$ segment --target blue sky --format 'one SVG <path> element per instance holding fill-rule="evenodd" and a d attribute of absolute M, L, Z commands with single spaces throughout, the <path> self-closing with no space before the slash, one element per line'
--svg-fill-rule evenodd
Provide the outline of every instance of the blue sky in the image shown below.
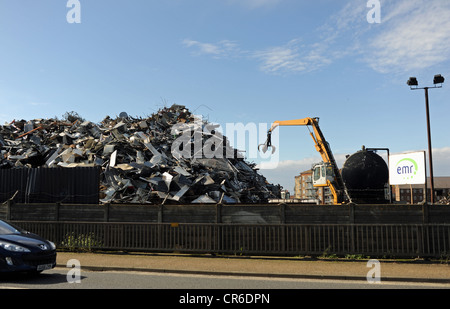
<path fill-rule="evenodd" d="M 427 150 L 425 103 L 423 90 L 410 91 L 406 83 L 410 76 L 416 76 L 422 86 L 431 86 L 435 73 L 450 78 L 450 2 L 446 0 L 380 0 L 381 23 L 368 23 L 367 16 L 370 10 L 367 0 L 338 1 L 334 0 L 301 1 L 297 0 L 162 0 L 80 0 L 81 23 L 68 23 L 66 16 L 69 11 L 66 0 L 0 0 L 0 123 L 21 119 L 60 117 L 67 111 L 75 111 L 88 120 L 99 122 L 107 115 L 115 116 L 124 111 L 133 116 L 148 116 L 164 106 L 181 104 L 217 123 L 261 123 L 309 117 L 320 117 L 321 127 L 341 165 L 346 155 L 354 153 L 364 145 L 368 147 L 388 147 L 392 153 Z M 292 190 L 294 176 L 320 159 L 305 127 L 281 127 L 279 131 L 279 165 L 277 169 L 261 171 L 268 179 Z M 430 108 L 435 176 L 450 176 L 450 141 L 449 137 L 450 85 L 444 83 L 443 88 L 430 90 Z"/>

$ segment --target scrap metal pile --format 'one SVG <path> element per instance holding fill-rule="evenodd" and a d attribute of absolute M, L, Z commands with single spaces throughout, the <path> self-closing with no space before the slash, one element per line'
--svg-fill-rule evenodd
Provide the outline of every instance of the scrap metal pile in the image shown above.
<path fill-rule="evenodd" d="M 450 194 L 449 192 L 448 196 L 441 198 L 438 202 L 437 200 L 436 204 L 441 205 L 450 205 Z"/>
<path fill-rule="evenodd" d="M 102 203 L 248 203 L 265 203 L 270 198 L 280 198 L 281 186 L 267 183 L 266 178 L 259 174 L 254 163 L 247 163 L 239 152 L 231 147 L 226 137 L 214 131 L 214 126 L 190 113 L 184 106 L 174 105 L 169 108 L 164 108 L 144 119 L 131 117 L 124 112 L 114 119 L 108 116 L 99 125 L 71 115 L 64 120 L 53 119 L 17 120 L 0 127 L 0 169 L 23 168 L 51 168 L 96 167 L 101 168 L 100 198 Z M 201 145 L 209 145 L 215 155 L 206 155 L 195 145 L 200 141 Z M 228 154 L 223 156 L 216 154 Z"/>

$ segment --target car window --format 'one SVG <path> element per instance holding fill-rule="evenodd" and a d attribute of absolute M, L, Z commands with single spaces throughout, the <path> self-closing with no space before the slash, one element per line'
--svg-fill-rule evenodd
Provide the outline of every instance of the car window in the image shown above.
<path fill-rule="evenodd" d="M 5 222 L 0 220 L 0 235 L 14 234 L 19 233 L 21 232 L 16 228 Z"/>

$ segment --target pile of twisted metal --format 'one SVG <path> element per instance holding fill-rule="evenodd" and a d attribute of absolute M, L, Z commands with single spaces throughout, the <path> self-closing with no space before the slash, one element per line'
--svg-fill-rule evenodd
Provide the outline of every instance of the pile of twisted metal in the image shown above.
<path fill-rule="evenodd" d="M 147 118 L 131 117 L 124 112 L 115 118 L 107 117 L 100 123 L 93 123 L 71 114 L 63 120 L 53 119 L 16 120 L 0 127 L 0 169 L 97 167 L 101 170 L 100 189 L 100 203 L 190 203 L 266 203 L 268 199 L 279 198 L 281 193 L 281 186 L 269 183 L 265 177 L 260 174 L 256 164 L 247 162 L 242 154 L 231 147 L 227 138 L 214 130 L 215 126 L 193 114 L 183 105 L 174 105 L 161 109 Z"/>

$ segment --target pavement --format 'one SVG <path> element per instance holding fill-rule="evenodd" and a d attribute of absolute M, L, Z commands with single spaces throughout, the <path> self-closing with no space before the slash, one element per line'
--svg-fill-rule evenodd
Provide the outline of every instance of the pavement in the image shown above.
<path fill-rule="evenodd" d="M 205 275 L 242 276 L 282 278 L 323 279 L 354 280 L 367 280 L 367 274 L 379 270 L 381 281 L 444 283 L 450 285 L 450 264 L 417 260 L 402 261 L 398 260 L 379 260 L 378 267 L 373 264 L 368 265 L 368 260 L 319 259 L 288 257 L 261 257 L 223 256 L 180 254 L 167 254 L 112 252 L 90 253 L 58 252 L 57 259 L 57 267 L 67 267 L 69 260 L 74 259 L 79 260 L 82 270 L 93 271 L 138 271 L 142 272 L 188 274 Z"/>

